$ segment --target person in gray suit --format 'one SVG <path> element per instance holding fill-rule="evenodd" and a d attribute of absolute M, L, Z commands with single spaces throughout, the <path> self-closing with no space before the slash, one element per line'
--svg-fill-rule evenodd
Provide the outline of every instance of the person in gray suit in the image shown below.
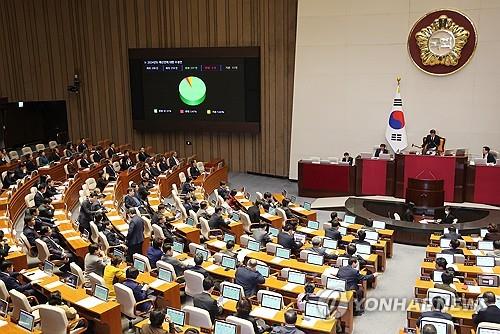
<path fill-rule="evenodd" d="M 127 261 L 132 262 L 134 253 L 142 254 L 142 246 L 144 239 L 144 222 L 142 218 L 137 214 L 135 208 L 131 208 L 127 210 L 127 214 L 129 221 L 129 225 L 128 232 L 126 238 L 126 245 L 128 249 L 127 257 Z"/>
<path fill-rule="evenodd" d="M 297 320 L 297 314 L 295 310 L 291 309 L 290 309 L 286 311 L 284 316 L 285 320 L 285 325 L 283 326 L 277 326 L 272 329 L 271 334 L 305 334 L 304 332 L 294 326 Z"/>
<path fill-rule="evenodd" d="M 90 244 L 88 248 L 88 252 L 85 256 L 84 263 L 84 269 L 85 279 L 88 280 L 89 273 L 94 273 L 100 276 L 103 276 L 105 266 L 109 261 L 105 258 L 103 253 L 99 249 L 99 245 L 95 244 Z"/>
<path fill-rule="evenodd" d="M 164 254 L 161 259 L 163 261 L 172 265 L 175 271 L 177 277 L 178 276 L 182 276 L 187 267 L 180 261 L 176 258 L 173 256 L 173 252 L 172 245 L 168 244 L 169 243 L 164 243 L 162 247 L 162 248 Z"/>
<path fill-rule="evenodd" d="M 204 291 L 200 294 L 193 296 L 193 305 L 196 307 L 207 310 L 209 312 L 212 322 L 214 322 L 216 317 L 222 314 L 223 310 L 222 306 L 214 299 L 210 296 L 214 288 L 214 281 L 210 278 L 205 278 L 203 281 L 203 287 Z"/>
<path fill-rule="evenodd" d="M 317 236 L 316 236 L 312 238 L 312 247 L 307 249 L 307 250 L 322 256 L 326 259 L 330 260 L 331 259 L 336 259 L 338 255 L 333 254 L 329 254 L 325 248 L 321 247 L 322 239 L 321 237 Z"/>
<path fill-rule="evenodd" d="M 360 315 L 364 313 L 362 299 L 363 301 L 364 294 L 363 290 L 359 287 L 359 283 L 365 280 L 370 281 L 374 280 L 378 275 L 378 273 L 367 275 L 362 275 L 357 268 L 358 264 L 358 259 L 355 257 L 351 257 L 348 261 L 348 265 L 340 268 L 337 274 L 337 277 L 346 281 L 346 289 L 349 290 L 355 291 L 357 302 L 355 306 L 355 310 L 354 315 Z"/>

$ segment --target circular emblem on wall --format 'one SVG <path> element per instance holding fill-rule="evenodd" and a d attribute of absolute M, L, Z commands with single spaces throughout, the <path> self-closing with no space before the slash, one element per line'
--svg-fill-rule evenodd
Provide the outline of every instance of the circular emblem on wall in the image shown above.
<path fill-rule="evenodd" d="M 428 74 L 437 75 L 448 75 L 457 71 L 467 64 L 474 53 L 477 42 L 477 35 L 476 30 L 471 20 L 463 14 L 454 10 L 439 10 L 427 14 L 421 18 L 415 23 L 408 36 L 408 52 L 414 64 L 420 69 Z"/>

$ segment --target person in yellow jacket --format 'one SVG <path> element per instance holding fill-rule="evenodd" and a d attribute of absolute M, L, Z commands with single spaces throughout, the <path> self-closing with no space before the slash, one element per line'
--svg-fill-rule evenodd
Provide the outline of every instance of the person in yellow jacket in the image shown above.
<path fill-rule="evenodd" d="M 103 277 L 104 282 L 106 286 L 109 290 L 109 297 L 115 297 L 115 292 L 113 284 L 117 282 L 123 282 L 126 278 L 125 269 L 120 268 L 123 261 L 121 257 L 113 257 L 110 264 L 105 266 Z"/>

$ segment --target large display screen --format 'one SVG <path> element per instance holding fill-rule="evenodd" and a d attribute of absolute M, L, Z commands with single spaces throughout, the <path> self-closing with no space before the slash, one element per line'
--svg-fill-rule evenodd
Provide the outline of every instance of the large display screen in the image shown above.
<path fill-rule="evenodd" d="M 129 49 L 130 65 L 130 74 L 134 127 L 141 130 L 197 130 L 244 131 L 255 132 L 259 131 L 260 115 L 260 75 L 259 48 L 197 48 L 175 49 Z"/>

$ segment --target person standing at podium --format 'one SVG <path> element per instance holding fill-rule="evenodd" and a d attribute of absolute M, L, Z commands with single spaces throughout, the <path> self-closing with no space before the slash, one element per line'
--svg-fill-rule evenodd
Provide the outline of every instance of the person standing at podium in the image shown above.
<path fill-rule="evenodd" d="M 488 163 L 496 164 L 496 159 L 494 155 L 490 152 L 490 148 L 488 146 L 484 146 L 483 149 L 483 158 L 487 160 L 485 161 Z"/>
<path fill-rule="evenodd" d="M 382 144 L 380 144 L 379 148 L 376 149 L 374 155 L 374 157 L 379 157 L 381 153 L 386 154 L 388 154 L 388 149 L 387 151 L 386 146 L 383 142 Z"/>
<path fill-rule="evenodd" d="M 350 165 L 354 164 L 353 163 L 353 159 L 350 155 L 349 152 L 345 152 L 343 155 L 342 162 L 346 162 Z"/>
<path fill-rule="evenodd" d="M 435 129 L 431 129 L 429 134 L 425 138 L 423 150 L 424 154 L 429 154 L 433 152 L 436 152 L 440 144 L 441 138 L 440 136 L 436 135 L 436 131 Z"/>

